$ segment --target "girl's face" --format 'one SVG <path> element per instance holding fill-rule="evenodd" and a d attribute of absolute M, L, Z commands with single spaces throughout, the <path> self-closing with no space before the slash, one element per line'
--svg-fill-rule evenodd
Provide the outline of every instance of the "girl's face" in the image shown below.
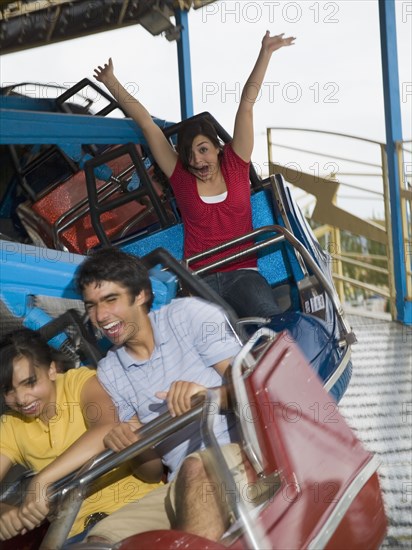
<path fill-rule="evenodd" d="M 4 399 L 7 406 L 11 409 L 29 418 L 40 418 L 47 423 L 50 418 L 54 416 L 55 412 L 55 405 L 56 393 L 55 389 L 56 371 L 56 366 L 53 361 L 49 368 L 44 368 L 33 366 L 29 359 L 23 355 L 14 359 L 13 364 L 13 368 L 12 389 L 4 394 Z"/>
<path fill-rule="evenodd" d="M 220 149 L 213 144 L 206 136 L 200 134 L 194 138 L 192 143 L 190 163 L 190 171 L 199 179 L 205 182 L 213 178 L 213 177 L 217 172 L 219 168 L 219 155 Z"/>

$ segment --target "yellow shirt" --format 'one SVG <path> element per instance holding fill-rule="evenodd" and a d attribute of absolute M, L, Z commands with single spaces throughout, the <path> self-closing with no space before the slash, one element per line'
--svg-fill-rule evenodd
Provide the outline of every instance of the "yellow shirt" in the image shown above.
<path fill-rule="evenodd" d="M 45 425 L 40 419 L 28 419 L 16 412 L 8 412 L 0 417 L 0 454 L 4 454 L 14 463 L 21 464 L 37 472 L 43 469 L 78 439 L 88 429 L 80 405 L 80 398 L 82 389 L 86 381 L 97 373 L 85 367 L 81 367 L 56 376 L 56 415 L 49 420 L 49 425 Z M 90 513 L 103 512 L 109 514 L 128 503 L 139 499 L 159 485 L 145 483 L 130 475 L 119 480 L 119 470 L 105 478 L 105 485 L 103 489 L 99 489 L 85 500 L 80 510 L 70 533 L 70 537 L 84 530 L 84 521 Z M 84 412 L 92 420 L 99 414 L 98 404 L 90 404 Z M 116 481 L 108 486 L 106 480 L 114 480 L 116 475 Z"/>

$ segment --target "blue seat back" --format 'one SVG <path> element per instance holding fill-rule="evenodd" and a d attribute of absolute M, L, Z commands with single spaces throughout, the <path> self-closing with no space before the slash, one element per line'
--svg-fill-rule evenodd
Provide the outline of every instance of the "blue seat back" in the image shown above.
<path fill-rule="evenodd" d="M 288 246 L 283 243 L 277 243 L 259 252 L 258 261 L 259 271 L 273 287 L 288 280 L 293 276 L 298 280 L 302 277 L 300 268 L 293 251 L 287 250 Z M 179 260 L 183 259 L 183 224 L 178 224 L 152 233 L 121 245 L 122 250 L 140 257 L 149 253 L 159 247 L 163 247 Z M 252 209 L 252 222 L 254 228 L 275 224 L 283 225 L 283 221 L 274 211 L 269 191 L 263 190 L 252 195 L 251 199 Z"/>
<path fill-rule="evenodd" d="M 178 224 L 167 228 L 159 230 L 122 245 L 121 244 L 121 249 L 126 252 L 140 257 L 145 255 L 160 247 L 164 248 L 170 252 L 176 259 L 181 260 L 183 257 L 183 224 Z"/>
<path fill-rule="evenodd" d="M 167 304 L 176 296 L 178 284 L 177 283 L 177 277 L 171 272 L 161 270 L 160 266 L 156 266 L 149 271 L 154 299 L 153 300 L 152 309 L 158 309 Z"/>
<path fill-rule="evenodd" d="M 183 258 L 183 225 L 179 224 L 167 228 L 159 230 L 120 246 L 123 251 L 139 257 L 145 256 L 157 248 L 162 247 L 169 251 L 175 257 L 179 260 Z M 174 275 L 155 268 L 150 271 L 154 299 L 152 308 L 157 309 L 168 303 L 175 297 L 177 290 L 177 281 Z"/>
<path fill-rule="evenodd" d="M 293 250 L 287 243 L 283 242 L 269 246 L 258 253 L 258 267 L 259 271 L 273 287 L 283 283 L 292 277 L 297 280 L 301 279 L 303 275 L 300 267 Z M 283 220 L 278 212 L 274 211 L 274 205 L 269 190 L 262 190 L 252 195 L 251 199 L 252 207 L 252 221 L 254 229 L 269 225 L 279 225 L 284 226 Z"/>

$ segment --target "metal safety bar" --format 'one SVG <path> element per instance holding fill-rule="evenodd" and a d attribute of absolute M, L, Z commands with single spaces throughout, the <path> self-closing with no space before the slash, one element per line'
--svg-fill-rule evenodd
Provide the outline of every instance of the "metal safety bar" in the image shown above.
<path fill-rule="evenodd" d="M 67 113 L 73 113 L 73 109 L 71 108 L 70 103 L 65 103 L 72 97 L 80 92 L 84 88 L 89 86 L 97 92 L 108 101 L 108 105 L 93 115 L 96 116 L 105 116 L 116 109 L 118 109 L 125 114 L 123 110 L 117 102 L 113 98 L 113 97 L 88 78 L 84 78 L 66 91 L 58 97 L 56 98 L 55 103 L 60 110 Z M 92 100 L 88 99 L 89 105 L 93 104 Z"/>
<path fill-rule="evenodd" d="M 255 550 L 272 547 L 270 543 L 265 536 L 264 531 L 260 526 L 259 522 L 251 517 L 245 500 L 241 497 L 241 493 L 227 464 L 213 430 L 215 416 L 220 409 L 221 399 L 219 390 L 208 389 L 203 409 L 201 428 L 203 440 L 206 446 L 207 450 L 206 460 L 210 463 L 214 477 L 220 482 L 219 487 L 225 487 L 225 501 L 229 517 L 234 521 L 239 521 L 248 542 L 248 548 Z M 244 402 L 237 404 L 241 407 Z M 218 502 L 223 504 L 222 499 Z"/>
<path fill-rule="evenodd" d="M 143 438 L 118 453 L 110 450 L 104 452 L 92 459 L 73 475 L 71 479 L 62 486 L 61 481 L 54 484 L 50 491 L 50 499 L 54 502 L 59 501 L 59 509 L 64 510 L 64 514 L 59 514 L 57 519 L 52 523 L 40 546 L 40 550 L 59 550 L 63 545 L 69 533 L 87 489 L 95 481 L 103 475 L 118 467 L 127 461 L 134 458 L 155 446 L 177 431 L 196 421 L 200 420 L 203 408 L 203 403 L 197 405 L 179 417 L 171 417 L 168 412 L 146 425 L 135 432 Z"/>
<path fill-rule="evenodd" d="M 224 258 L 211 263 L 204 267 L 195 270 L 194 273 L 199 274 L 207 273 L 208 271 L 215 270 L 240 258 L 251 255 L 273 244 L 286 241 L 296 249 L 310 268 L 318 281 L 323 287 L 331 301 L 334 310 L 340 322 L 342 340 L 339 345 L 350 345 L 356 342 L 356 337 L 351 328 L 344 317 L 344 313 L 335 291 L 310 254 L 303 245 L 292 233 L 282 226 L 276 225 L 269 225 L 257 229 L 249 233 L 215 247 L 205 252 L 187 258 L 186 262 L 189 267 L 192 262 L 229 249 L 236 245 L 241 244 L 266 234 L 278 233 L 278 235 L 271 237 L 248 248 L 231 254 Z"/>
<path fill-rule="evenodd" d="M 193 272 L 188 269 L 179 261 L 165 249 L 159 247 L 154 250 L 142 258 L 147 268 L 150 269 L 160 264 L 177 276 L 181 284 L 192 294 L 219 305 L 223 310 L 229 326 L 241 345 L 246 340 L 246 334 L 239 322 L 239 319 L 234 311 L 212 288 Z"/>

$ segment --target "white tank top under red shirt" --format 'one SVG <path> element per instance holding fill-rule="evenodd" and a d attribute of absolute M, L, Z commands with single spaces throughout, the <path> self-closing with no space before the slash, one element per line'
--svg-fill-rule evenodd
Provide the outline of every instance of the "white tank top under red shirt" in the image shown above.
<path fill-rule="evenodd" d="M 219 203 L 206 203 L 199 197 L 195 176 L 183 168 L 181 161 L 178 161 L 170 180 L 182 217 L 184 229 L 184 256 L 188 257 L 201 252 L 252 231 L 252 215 L 250 197 L 249 169 L 250 163 L 243 160 L 234 152 L 230 144 L 226 144 L 221 155 L 221 169 L 227 188 L 227 198 Z M 219 268 L 219 271 L 229 271 L 242 268 L 256 268 L 256 258 L 254 256 L 241 259 L 229 265 Z M 229 250 L 189 265 L 195 270 L 204 265 L 226 256 L 231 252 L 242 250 L 245 245 L 238 245 Z"/>

